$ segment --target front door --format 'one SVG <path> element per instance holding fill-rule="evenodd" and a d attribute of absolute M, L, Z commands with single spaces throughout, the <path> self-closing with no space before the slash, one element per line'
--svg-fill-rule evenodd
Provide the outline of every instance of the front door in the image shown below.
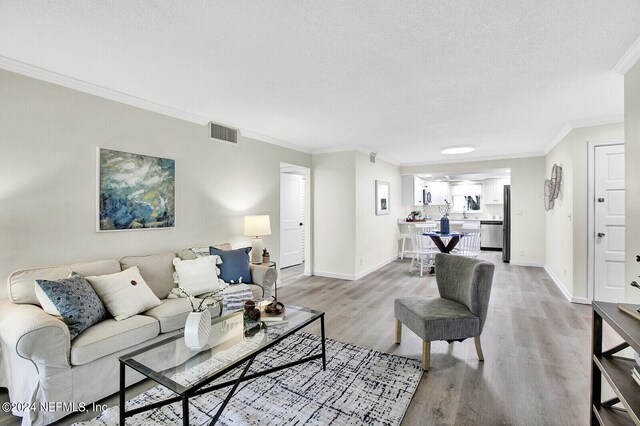
<path fill-rule="evenodd" d="M 625 229 L 625 165 L 624 144 L 595 146 L 595 162 L 594 186 L 595 190 L 594 211 L 594 229 L 590 237 L 594 239 L 594 262 L 593 266 L 594 286 L 594 300 L 612 302 L 624 302 L 624 295 Z"/>
<path fill-rule="evenodd" d="M 304 229 L 303 218 L 304 182 L 303 176 L 285 173 L 281 173 L 281 207 L 280 211 L 281 221 L 281 251 L 280 268 L 301 264 L 304 258 L 303 245 L 303 233 Z"/>

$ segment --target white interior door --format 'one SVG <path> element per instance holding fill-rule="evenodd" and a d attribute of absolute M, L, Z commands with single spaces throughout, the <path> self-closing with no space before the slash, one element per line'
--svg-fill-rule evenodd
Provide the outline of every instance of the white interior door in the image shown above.
<path fill-rule="evenodd" d="M 303 220 L 304 180 L 302 176 L 285 173 L 281 173 L 280 209 L 281 225 L 281 247 L 280 268 L 301 264 L 304 258 L 303 245 L 303 237 L 304 225 Z"/>
<path fill-rule="evenodd" d="M 595 147 L 595 168 L 594 232 L 592 236 L 594 240 L 594 300 L 613 302 L 624 302 L 625 221 L 625 170 L 624 145 L 607 145 Z"/>

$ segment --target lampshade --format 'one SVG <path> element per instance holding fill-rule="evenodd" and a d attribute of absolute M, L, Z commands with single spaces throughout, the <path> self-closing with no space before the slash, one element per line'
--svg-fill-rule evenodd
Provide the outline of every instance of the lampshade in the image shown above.
<path fill-rule="evenodd" d="M 271 231 L 269 215 L 251 215 L 244 217 L 244 235 L 257 237 L 258 236 L 271 235 Z"/>

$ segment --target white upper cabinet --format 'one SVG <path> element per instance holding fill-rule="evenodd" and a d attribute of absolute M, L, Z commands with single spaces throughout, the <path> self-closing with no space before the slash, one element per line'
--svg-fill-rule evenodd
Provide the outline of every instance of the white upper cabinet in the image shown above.
<path fill-rule="evenodd" d="M 428 185 L 429 185 L 428 190 L 430 191 L 432 200 L 431 205 L 444 205 L 446 200 L 450 203 L 452 202 L 450 185 L 449 182 L 443 181 L 445 182 L 429 182 Z"/>
<path fill-rule="evenodd" d="M 428 184 L 426 180 L 417 176 L 409 175 L 402 175 L 402 206 L 420 206 L 424 205 L 423 198 L 423 192 L 427 187 Z"/>
<path fill-rule="evenodd" d="M 504 204 L 504 193 L 503 187 L 506 185 L 510 185 L 510 178 L 493 178 L 489 179 L 484 179 L 483 204 Z"/>

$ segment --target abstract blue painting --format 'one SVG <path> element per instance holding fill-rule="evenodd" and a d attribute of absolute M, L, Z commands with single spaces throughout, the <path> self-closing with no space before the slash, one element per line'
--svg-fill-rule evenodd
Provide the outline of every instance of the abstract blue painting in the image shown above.
<path fill-rule="evenodd" d="M 175 227 L 175 160 L 99 148 L 99 208 L 98 231 L 170 228 Z"/>

